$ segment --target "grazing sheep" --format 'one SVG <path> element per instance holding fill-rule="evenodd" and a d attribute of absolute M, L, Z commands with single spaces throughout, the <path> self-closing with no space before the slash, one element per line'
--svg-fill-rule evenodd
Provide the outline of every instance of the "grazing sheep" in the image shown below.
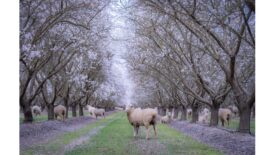
<path fill-rule="evenodd" d="M 35 116 L 40 115 L 41 115 L 41 108 L 38 106 L 36 105 L 32 107 L 32 112 Z"/>
<path fill-rule="evenodd" d="M 95 108 L 93 111 L 94 116 L 97 118 L 97 116 L 103 116 L 105 119 L 105 109 L 99 108 L 100 109 Z"/>
<path fill-rule="evenodd" d="M 64 121 L 65 121 L 66 109 L 66 107 L 62 105 L 59 105 L 55 107 L 54 109 L 54 113 L 56 120 L 58 116 Z"/>
<path fill-rule="evenodd" d="M 98 109 L 98 108 L 93 107 L 89 105 L 85 106 L 88 108 L 89 113 L 95 117 L 96 117 L 97 120 L 97 116 L 103 116 L 105 119 L 105 110 L 101 108 Z"/>
<path fill-rule="evenodd" d="M 224 123 L 227 122 L 228 123 L 228 127 L 229 125 L 230 117 L 232 114 L 230 109 L 224 108 L 220 108 L 219 111 L 219 119 L 221 120 L 222 124 L 223 127 L 224 125 Z"/>
<path fill-rule="evenodd" d="M 161 117 L 161 123 L 166 123 L 164 124 L 170 123 L 172 119 L 171 118 L 171 114 L 168 114 L 168 115 Z"/>
<path fill-rule="evenodd" d="M 134 136 L 135 138 L 138 133 L 139 127 L 141 126 L 145 126 L 146 130 L 147 130 L 146 135 L 146 139 L 149 139 L 149 126 L 152 125 L 154 130 L 155 136 L 156 137 L 157 137 L 156 126 L 158 113 L 157 112 L 155 109 L 147 108 L 148 109 L 134 108 L 128 108 L 126 111 L 128 120 L 131 125 L 133 126 L 134 130 Z"/>

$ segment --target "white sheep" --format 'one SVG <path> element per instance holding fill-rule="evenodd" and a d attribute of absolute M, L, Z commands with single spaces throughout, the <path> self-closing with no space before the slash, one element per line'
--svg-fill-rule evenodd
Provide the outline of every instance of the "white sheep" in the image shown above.
<path fill-rule="evenodd" d="M 40 115 L 41 115 L 41 108 L 38 106 L 36 105 L 32 107 L 32 112 L 35 116 Z"/>
<path fill-rule="evenodd" d="M 199 115 L 199 120 L 198 121 L 202 123 L 206 123 L 209 119 L 209 114 L 202 114 L 204 115 Z"/>
<path fill-rule="evenodd" d="M 166 123 L 164 124 L 170 123 L 172 119 L 171 120 L 171 115 L 169 112 L 168 115 L 161 117 L 161 123 Z"/>
<path fill-rule="evenodd" d="M 226 123 L 227 123 L 229 127 L 230 116 L 232 115 L 232 114 L 230 109 L 224 108 L 220 108 L 219 111 L 219 118 L 221 121 L 223 127 L 225 122 Z"/>
<path fill-rule="evenodd" d="M 59 105 L 55 107 L 54 109 L 54 113 L 56 120 L 58 116 L 64 121 L 65 121 L 66 109 L 66 107 L 62 105 Z"/>
<path fill-rule="evenodd" d="M 105 119 L 105 110 L 101 108 L 98 109 L 98 108 L 93 107 L 89 105 L 87 105 L 87 106 L 89 113 L 95 117 L 96 117 L 97 120 L 97 116 L 103 116 Z"/>
<path fill-rule="evenodd" d="M 209 109 L 205 108 L 200 112 L 198 122 L 204 123 L 208 122 L 210 113 Z"/>
<path fill-rule="evenodd" d="M 137 108 L 127 108 L 126 112 L 129 123 L 133 126 L 134 130 L 134 136 L 135 138 L 138 133 L 139 127 L 141 126 L 145 126 L 146 130 L 147 130 L 146 135 L 146 139 L 149 139 L 149 129 L 150 125 L 152 125 L 154 130 L 155 136 L 156 138 L 157 136 L 156 127 L 158 112 L 157 114 L 157 110 L 150 108 L 145 109 Z"/>
<path fill-rule="evenodd" d="M 204 115 L 205 114 L 209 114 L 210 113 L 209 109 L 205 108 L 204 108 L 201 113 Z"/>
<path fill-rule="evenodd" d="M 115 107 L 115 110 L 123 111 L 124 109 L 120 107 Z"/>

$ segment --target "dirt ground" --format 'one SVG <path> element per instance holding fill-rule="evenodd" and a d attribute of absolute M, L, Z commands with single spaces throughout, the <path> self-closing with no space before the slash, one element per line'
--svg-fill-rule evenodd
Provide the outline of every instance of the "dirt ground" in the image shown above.
<path fill-rule="evenodd" d="M 189 123 L 190 122 L 184 121 L 173 121 L 170 125 L 171 127 L 176 129 L 187 135 L 188 135 L 197 140 L 208 145 L 220 150 L 226 154 L 233 155 L 251 155 L 255 154 L 255 137 L 249 134 L 244 134 L 236 132 L 232 132 L 218 128 L 210 127 L 206 125 Z"/>

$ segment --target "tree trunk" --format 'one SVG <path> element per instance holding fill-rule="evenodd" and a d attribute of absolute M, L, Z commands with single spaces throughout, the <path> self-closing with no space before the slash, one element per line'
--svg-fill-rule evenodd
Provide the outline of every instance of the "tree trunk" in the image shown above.
<path fill-rule="evenodd" d="M 31 107 L 29 104 L 24 104 L 24 106 L 22 107 L 24 115 L 24 123 L 32 123 L 33 121 L 33 119 Z"/>
<path fill-rule="evenodd" d="M 199 114 L 198 110 L 198 106 L 196 103 L 195 105 L 193 104 L 191 108 L 192 108 L 192 118 L 191 122 L 194 123 L 196 123 L 198 120 Z"/>
<path fill-rule="evenodd" d="M 68 103 L 66 106 L 65 104 L 66 110 L 65 118 L 67 119 L 68 118 L 69 108 Z"/>
<path fill-rule="evenodd" d="M 254 102 L 251 112 L 251 117 L 254 118 L 255 118 L 255 104 Z"/>
<path fill-rule="evenodd" d="M 178 119 L 179 108 L 177 106 L 175 109 L 174 107 L 174 112 L 173 119 Z"/>
<path fill-rule="evenodd" d="M 83 106 L 79 104 L 79 116 L 84 116 L 83 107 Z"/>
<path fill-rule="evenodd" d="M 167 109 L 166 108 L 162 108 L 163 110 L 163 116 L 165 116 L 167 112 Z"/>
<path fill-rule="evenodd" d="M 68 116 L 69 107 L 68 104 L 68 99 L 64 99 L 64 105 L 66 109 L 65 119 L 66 118 L 67 120 Z"/>
<path fill-rule="evenodd" d="M 180 120 L 186 120 L 187 110 L 185 107 L 185 106 L 182 105 L 181 108 L 181 116 Z"/>
<path fill-rule="evenodd" d="M 219 118 L 218 114 L 220 106 L 218 103 L 218 105 L 213 103 L 213 105 L 210 110 L 211 110 L 210 127 L 211 126 L 217 126 L 218 124 Z"/>
<path fill-rule="evenodd" d="M 72 116 L 75 117 L 77 116 L 76 107 L 76 105 L 72 105 Z"/>
<path fill-rule="evenodd" d="M 54 105 L 50 104 L 47 106 L 48 114 L 48 120 L 53 120 L 55 118 L 54 113 Z"/>
<path fill-rule="evenodd" d="M 251 108 L 247 107 L 246 107 L 240 110 L 240 121 L 239 128 L 239 132 L 246 133 L 250 133 L 250 120 L 251 112 Z"/>

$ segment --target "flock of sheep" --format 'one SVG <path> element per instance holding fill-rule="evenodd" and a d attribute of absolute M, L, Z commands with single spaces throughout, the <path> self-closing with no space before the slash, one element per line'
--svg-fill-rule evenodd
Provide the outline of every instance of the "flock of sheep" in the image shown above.
<path fill-rule="evenodd" d="M 138 136 L 139 127 L 143 125 L 146 129 L 146 139 L 149 139 L 149 128 L 152 124 L 154 130 L 155 136 L 156 138 L 157 136 L 156 125 L 158 121 L 162 123 L 169 123 L 173 120 L 171 112 L 167 112 L 166 116 L 162 116 L 158 115 L 158 109 L 156 108 L 152 109 L 152 108 L 141 109 L 141 108 L 126 107 L 126 109 L 125 109 L 129 123 L 133 126 L 134 132 L 134 137 Z M 234 106 L 230 106 L 226 108 L 220 108 L 219 111 L 219 118 L 222 124 L 223 127 L 225 123 L 229 125 L 230 118 L 237 115 L 238 111 L 238 109 Z M 97 119 L 98 116 L 106 118 L 105 117 L 105 110 L 100 108 L 96 108 L 89 105 L 87 105 L 86 108 L 90 114 L 91 115 Z M 55 119 L 59 119 L 57 118 L 60 117 L 60 119 L 64 121 L 65 120 L 66 110 L 65 106 L 61 105 L 59 105 L 54 108 L 54 115 Z M 199 112 L 199 117 L 198 122 L 203 123 L 204 123 L 208 122 L 210 117 L 210 113 L 209 109 L 205 108 Z M 41 115 L 41 108 L 36 105 L 32 107 L 32 111 L 34 116 Z M 187 117 L 190 118 L 192 114 L 192 109 L 187 109 Z M 119 107 L 115 107 L 115 110 L 124 111 L 124 109 Z"/>
<path fill-rule="evenodd" d="M 133 126 L 134 132 L 134 137 L 136 137 L 138 133 L 140 125 L 141 126 L 145 126 L 146 130 L 146 139 L 149 139 L 149 126 L 152 125 L 154 130 L 155 136 L 156 138 L 157 136 L 156 125 L 158 121 L 162 123 L 169 123 L 173 120 L 172 117 L 171 112 L 166 112 L 168 113 L 164 116 L 160 116 L 159 117 L 157 108 L 151 109 L 153 108 L 149 108 L 143 109 L 139 108 L 127 107 L 125 111 L 126 111 L 128 120 L 131 125 Z M 218 114 L 223 127 L 226 122 L 229 125 L 230 118 L 237 115 L 238 111 L 237 107 L 233 106 L 229 106 L 228 108 L 220 108 Z M 208 122 L 210 117 L 210 113 L 209 109 L 205 108 L 199 112 L 199 118 L 198 122 L 202 123 L 206 123 Z M 190 118 L 192 114 L 192 109 L 187 109 L 187 116 Z"/>
<path fill-rule="evenodd" d="M 64 121 L 65 121 L 66 111 L 66 107 L 62 105 L 57 105 L 59 106 L 54 107 L 54 115 L 55 119 L 61 118 L 60 119 Z M 97 119 L 98 116 L 104 117 L 105 119 L 105 110 L 100 108 L 96 108 L 89 105 L 87 105 L 86 108 L 87 108 L 89 113 L 94 117 Z M 42 112 L 40 107 L 36 105 L 35 104 L 32 108 L 32 112 L 34 116 L 42 115 L 41 114 Z"/>

